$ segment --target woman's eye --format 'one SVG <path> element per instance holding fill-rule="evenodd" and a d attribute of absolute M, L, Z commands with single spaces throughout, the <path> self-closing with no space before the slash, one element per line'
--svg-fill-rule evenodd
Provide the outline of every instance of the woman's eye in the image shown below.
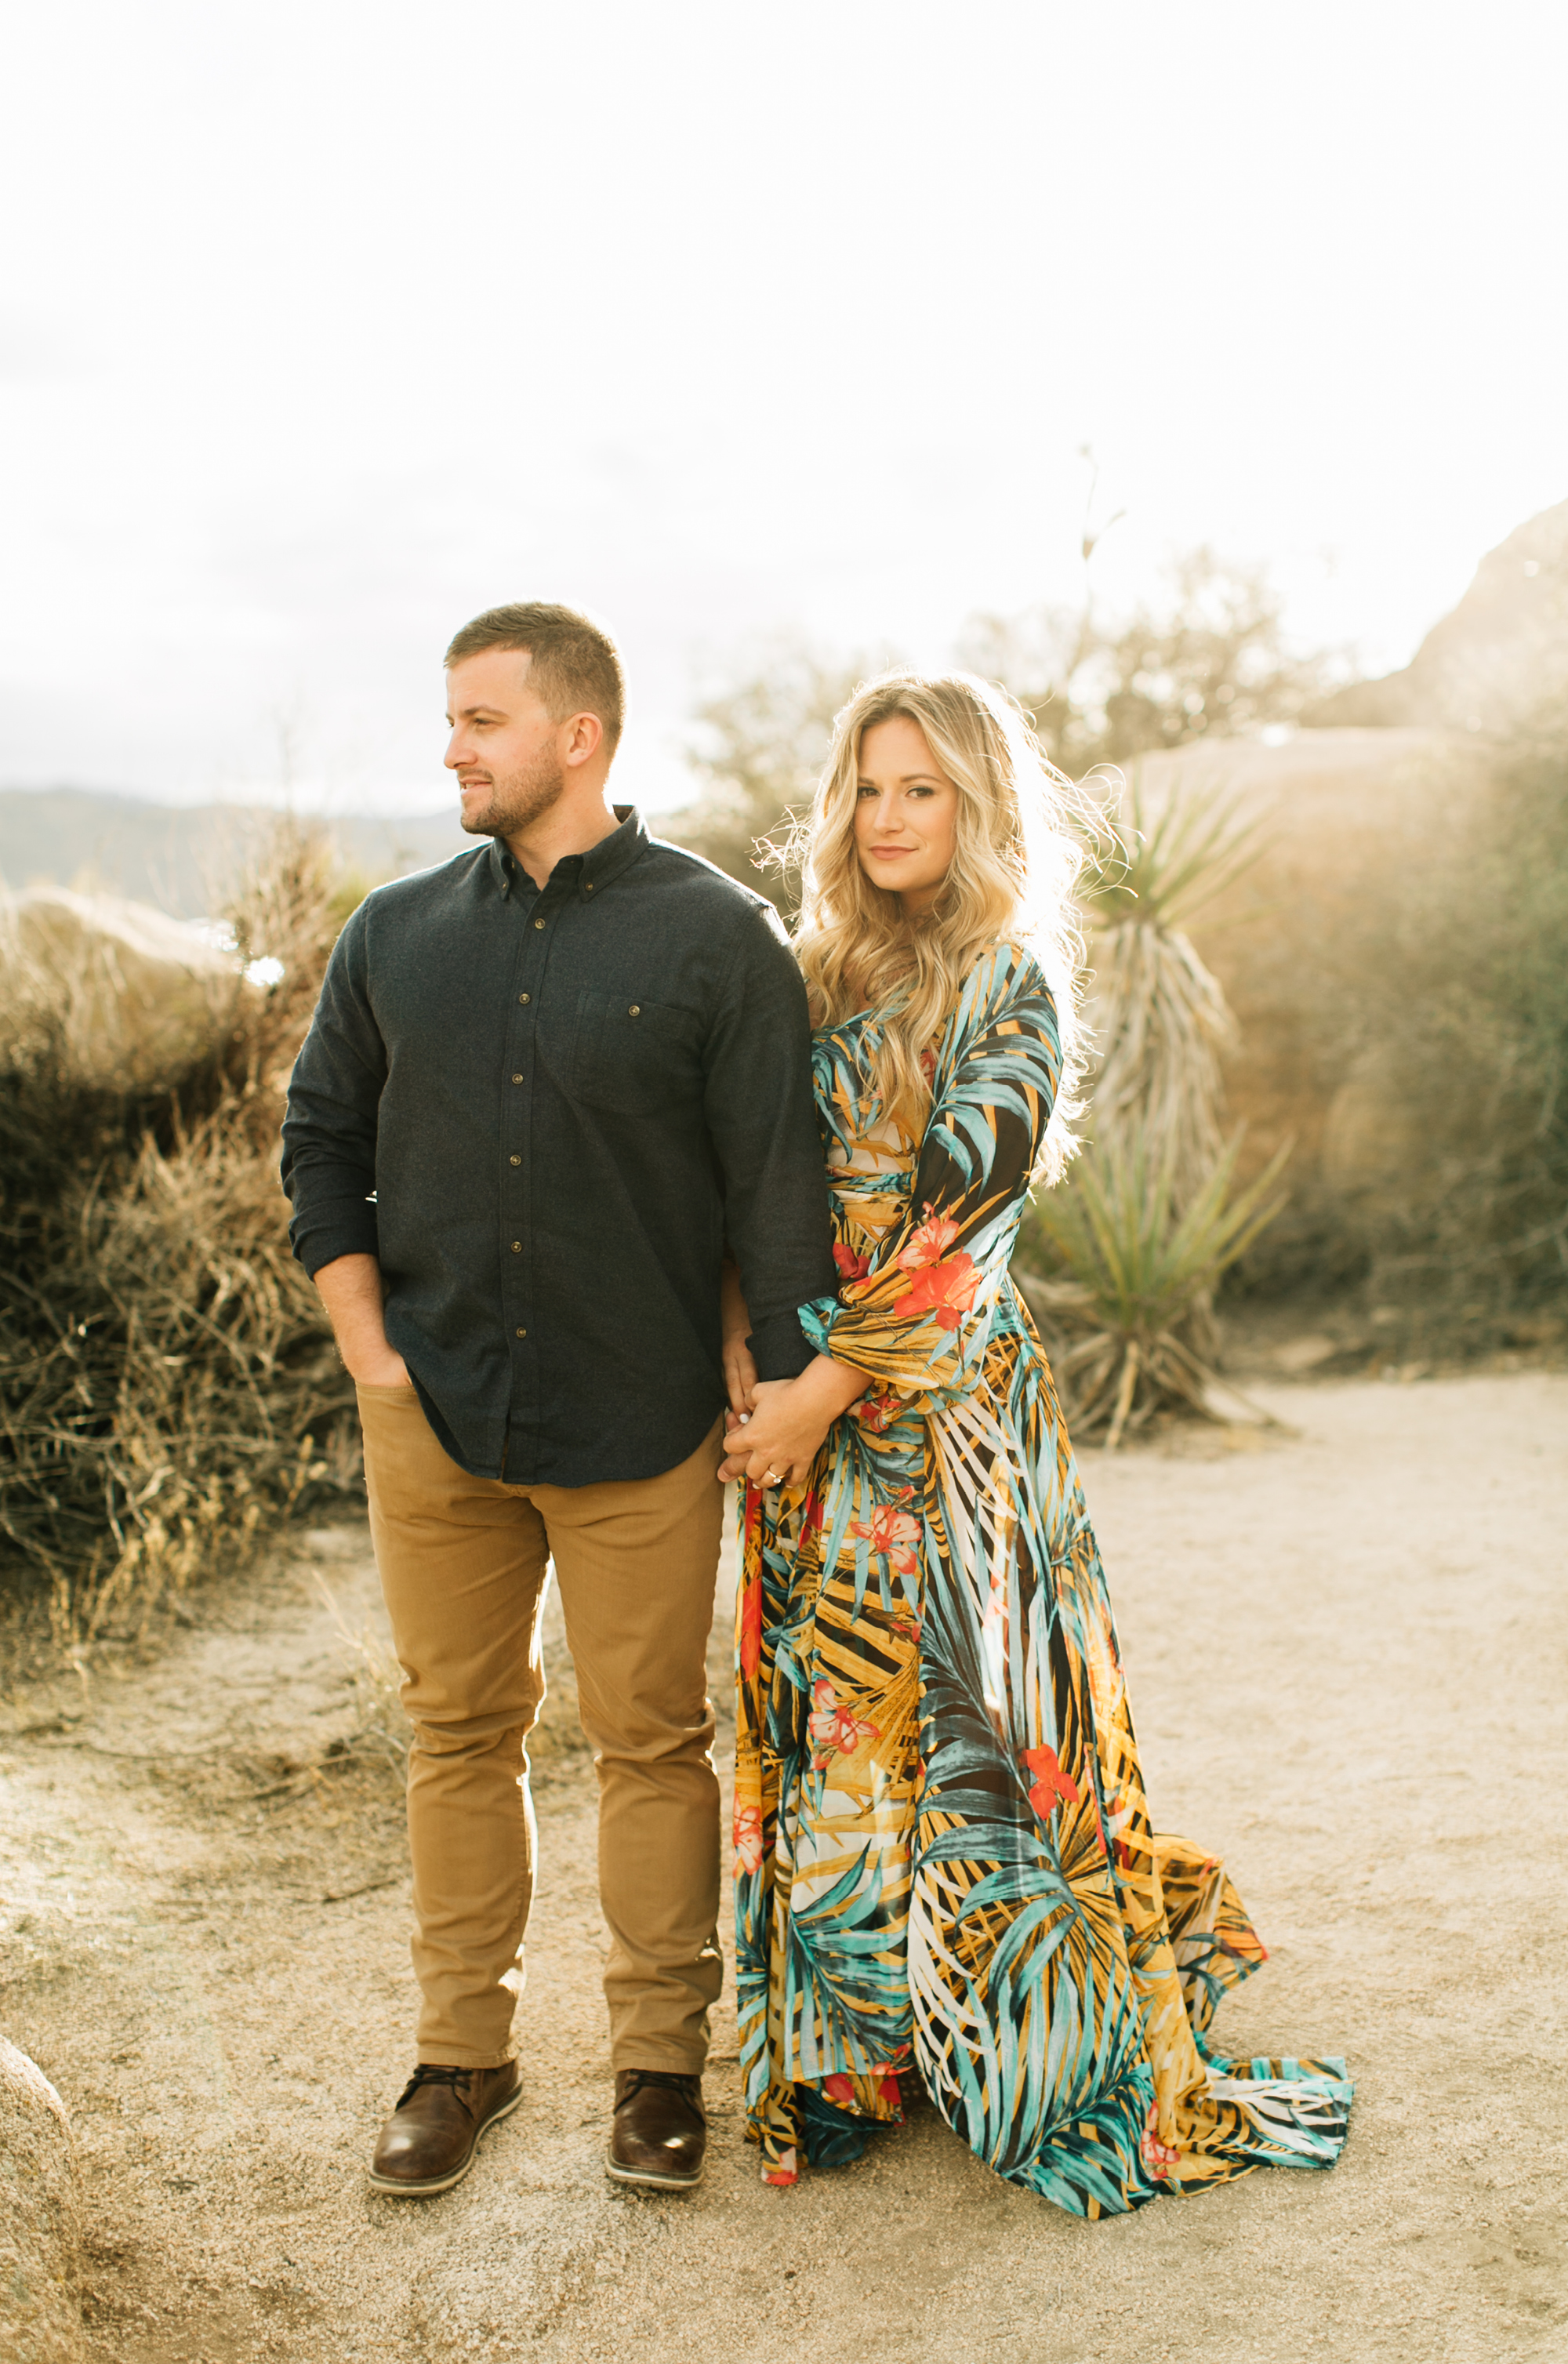
<path fill-rule="evenodd" d="M 862 783 L 857 787 L 857 800 L 863 800 L 870 798 L 874 798 L 877 793 L 873 786 Z"/>

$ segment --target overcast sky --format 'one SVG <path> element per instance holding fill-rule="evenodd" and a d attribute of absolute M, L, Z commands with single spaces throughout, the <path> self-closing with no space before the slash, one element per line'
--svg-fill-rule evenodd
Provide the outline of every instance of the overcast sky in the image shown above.
<path fill-rule="evenodd" d="M 16 16 L 0 68 L 0 402 L 6 456 L 0 529 L 0 785 L 81 784 L 182 799 L 274 791 L 286 762 L 301 798 L 352 808 L 430 809 L 442 802 L 439 652 L 454 626 L 496 599 L 545 596 L 588 606 L 617 634 L 632 682 L 632 720 L 617 778 L 654 807 L 683 793 L 678 747 L 696 688 L 773 631 L 940 661 L 967 616 L 1075 597 L 1086 442 L 1099 456 L 1101 513 L 1127 508 L 1096 563 L 1107 603 L 1151 589 L 1170 551 L 1200 541 L 1272 565 L 1302 640 L 1353 641 L 1371 667 L 1400 663 L 1505 532 L 1568 492 L 1563 229 L 1568 217 L 1568 14 L 1559 5 L 1056 6 L 1053 0 L 663 0 L 277 1 L 242 9 L 219 0 L 61 0 Z"/>

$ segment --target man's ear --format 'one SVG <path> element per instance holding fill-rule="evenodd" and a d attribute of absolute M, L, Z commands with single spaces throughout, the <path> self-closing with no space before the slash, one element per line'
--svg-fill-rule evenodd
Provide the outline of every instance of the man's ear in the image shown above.
<path fill-rule="evenodd" d="M 604 726 L 599 717 L 588 710 L 568 718 L 560 727 L 558 742 L 562 761 L 574 768 L 589 761 L 601 746 L 604 736 Z"/>

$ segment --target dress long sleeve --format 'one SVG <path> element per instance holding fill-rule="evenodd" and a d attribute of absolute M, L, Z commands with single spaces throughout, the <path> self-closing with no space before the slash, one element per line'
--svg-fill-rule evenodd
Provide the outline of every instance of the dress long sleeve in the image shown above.
<path fill-rule="evenodd" d="M 846 1276 L 837 1296 L 802 1308 L 802 1324 L 821 1352 L 867 1375 L 906 1410 L 927 1411 L 977 1387 L 1030 1179 L 1062 1073 L 1060 1036 L 1054 997 L 1033 958 L 1006 943 L 983 956 L 969 975 L 932 1077 L 933 1098 L 906 1212 L 865 1258 L 840 1254 Z"/>

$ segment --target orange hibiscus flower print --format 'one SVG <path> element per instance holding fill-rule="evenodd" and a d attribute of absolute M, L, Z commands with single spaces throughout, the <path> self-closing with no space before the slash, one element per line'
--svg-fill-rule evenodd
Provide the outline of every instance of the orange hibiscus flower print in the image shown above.
<path fill-rule="evenodd" d="M 738 1803 L 734 1811 L 733 1835 L 737 1874 L 753 1874 L 761 1868 L 763 1852 L 763 1840 L 761 1810 L 753 1805 L 741 1805 Z"/>
<path fill-rule="evenodd" d="M 960 1225 L 949 1216 L 935 1214 L 929 1201 L 923 1211 L 924 1219 L 896 1259 L 899 1268 L 914 1271 L 937 1263 L 958 1236 Z"/>
<path fill-rule="evenodd" d="M 895 1303 L 894 1312 L 902 1319 L 934 1310 L 939 1327 L 951 1332 L 959 1328 L 962 1313 L 973 1307 L 983 1277 L 967 1251 L 940 1263 L 921 1265 L 911 1289 Z M 898 1260 L 903 1265 L 910 1251 Z"/>
<path fill-rule="evenodd" d="M 1054 1812 L 1059 1799 L 1077 1804 L 1082 1794 L 1078 1786 L 1061 1767 L 1054 1748 L 1047 1747 L 1021 1751 L 1022 1762 L 1037 1777 L 1029 1790 L 1030 1802 L 1043 1821 Z"/>
<path fill-rule="evenodd" d="M 835 1753 L 852 1757 L 863 1738 L 879 1739 L 881 1731 L 873 1723 L 855 1716 L 851 1708 L 839 1704 L 835 1687 L 829 1678 L 818 1677 L 812 1686 L 813 1712 L 807 1717 L 807 1728 L 812 1745 L 814 1770 L 825 1770 Z"/>
<path fill-rule="evenodd" d="M 903 1575 L 914 1576 L 917 1567 L 917 1553 L 920 1539 L 919 1522 L 908 1512 L 887 1505 L 877 1506 L 871 1520 L 851 1522 L 847 1532 L 855 1538 L 867 1541 L 876 1554 L 887 1556 L 893 1567 Z"/>
<path fill-rule="evenodd" d="M 1140 2144 L 1141 2156 L 1151 2175 L 1158 2180 L 1167 2180 L 1179 2162 L 1179 2149 L 1162 2141 L 1158 2134 L 1158 2106 L 1151 2103 Z"/>

